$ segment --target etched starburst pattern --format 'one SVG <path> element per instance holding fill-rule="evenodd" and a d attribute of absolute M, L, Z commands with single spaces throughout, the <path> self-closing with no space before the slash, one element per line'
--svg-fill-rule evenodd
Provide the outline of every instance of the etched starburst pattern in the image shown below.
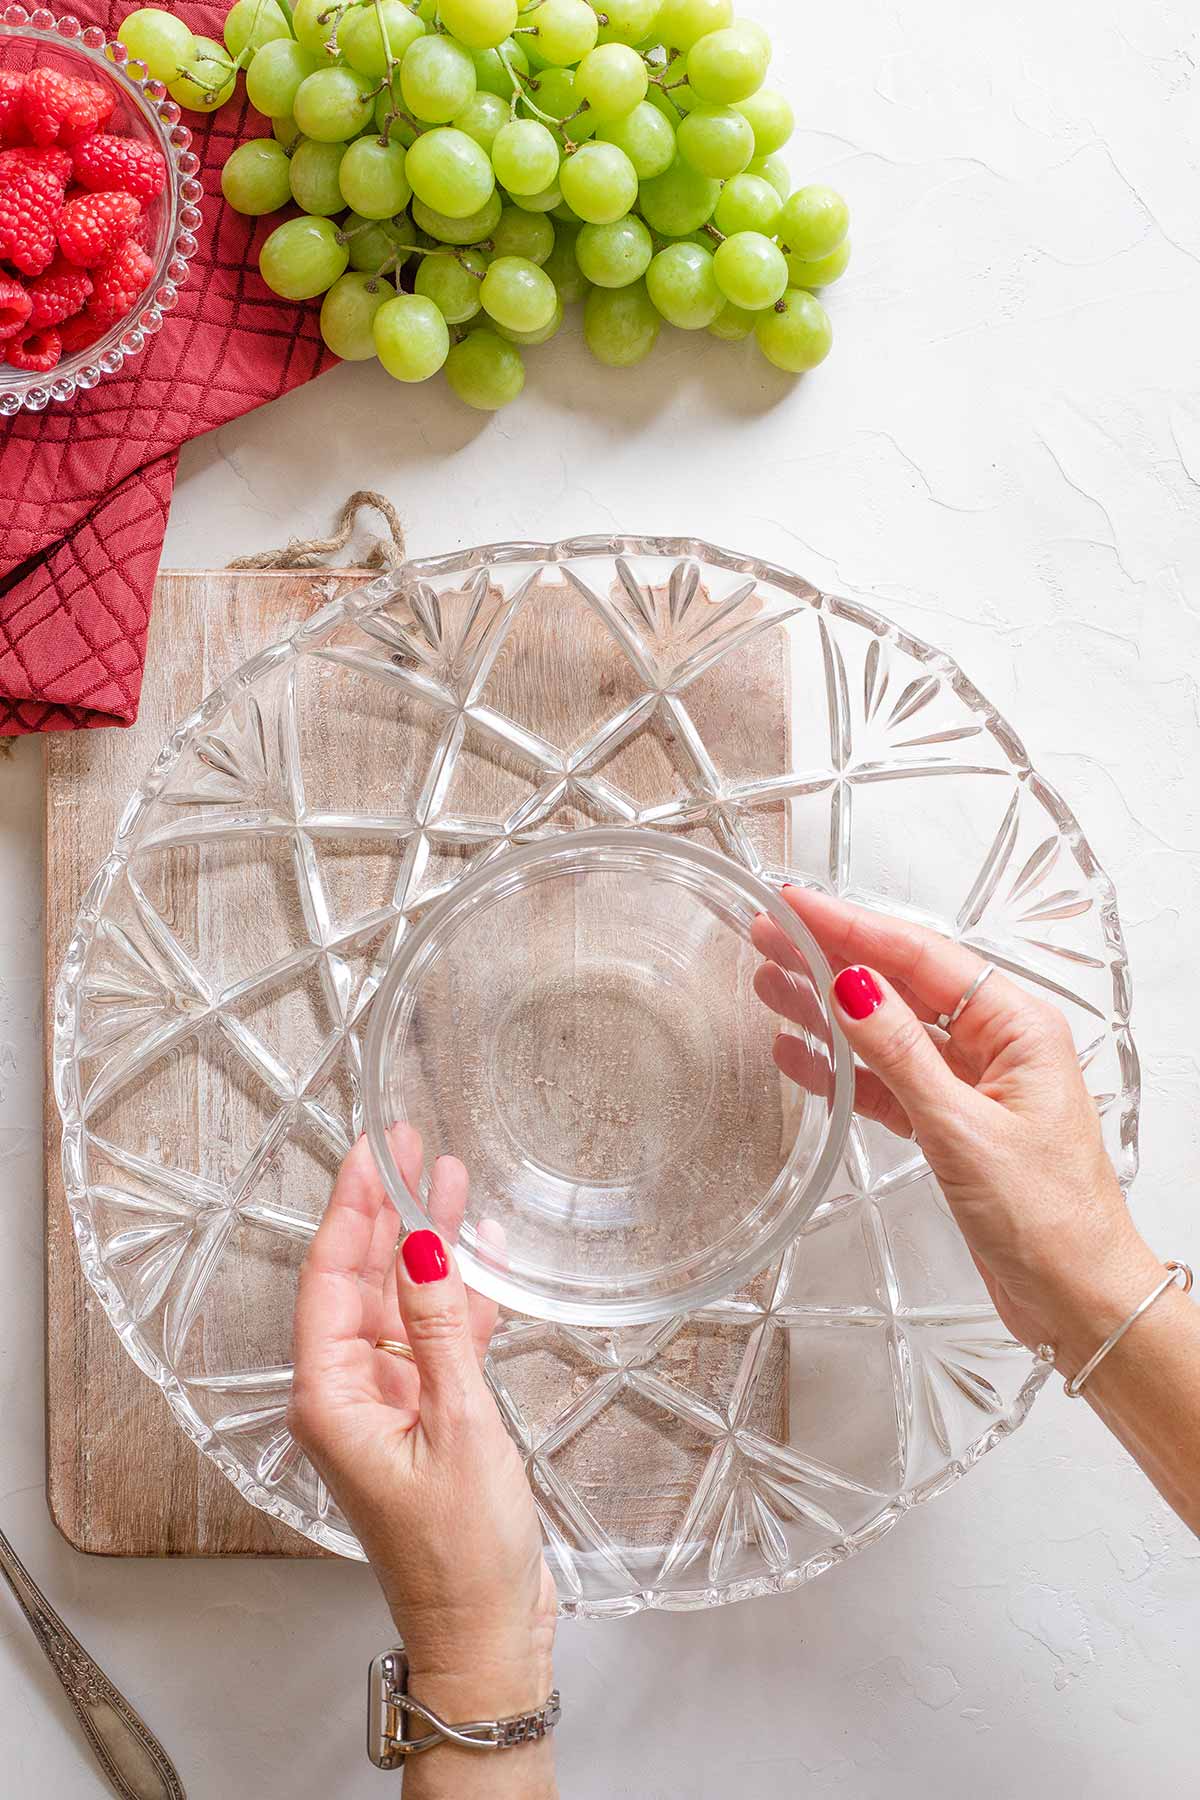
<path fill-rule="evenodd" d="M 542 834 L 613 821 L 698 836 L 770 880 L 806 879 L 925 921 L 970 943 L 1064 1007 L 1119 1167 L 1132 1175 L 1138 1098 L 1127 969 L 1113 893 L 1065 806 L 1031 767 L 1020 741 L 951 662 L 860 607 L 825 596 L 785 572 L 689 542 L 587 540 L 552 548 L 507 546 L 407 568 L 343 599 L 236 673 L 175 735 L 123 815 L 113 853 L 90 888 L 59 984 L 55 1049 L 66 1175 L 85 1270 L 132 1356 L 164 1389 L 182 1425 L 252 1502 L 347 1556 L 359 1552 L 326 1489 L 286 1432 L 295 1277 L 340 1158 L 362 1126 L 363 1034 L 383 971 L 411 923 L 477 863 Z M 719 1304 L 663 1325 L 603 1334 L 509 1317 L 494 1342 L 488 1377 L 526 1463 L 565 1608 L 595 1614 L 702 1605 L 798 1585 L 885 1533 L 910 1506 L 939 1492 L 1021 1421 L 1045 1374 L 997 1321 L 935 1183 L 913 1147 L 856 1122 L 837 1182 L 783 1258 Z"/>

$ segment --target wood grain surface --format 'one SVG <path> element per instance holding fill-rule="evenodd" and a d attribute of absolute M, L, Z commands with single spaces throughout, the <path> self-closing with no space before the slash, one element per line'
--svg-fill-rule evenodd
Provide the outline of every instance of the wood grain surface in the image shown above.
<path fill-rule="evenodd" d="M 69 1542 L 83 1552 L 114 1555 L 323 1555 L 306 1539 L 249 1506 L 176 1425 L 162 1395 L 126 1354 L 80 1272 L 61 1176 L 59 1121 L 48 1077 L 45 1107 L 47 1488 L 52 1517 Z M 46 1046 L 49 1060 L 54 982 L 86 884 L 109 850 L 120 811 L 173 728 L 233 668 L 320 606 L 345 583 L 370 580 L 368 573 L 231 573 L 163 572 L 158 581 L 140 718 L 133 729 L 54 734 L 46 738 Z M 710 682 L 702 702 L 725 732 L 739 735 L 754 766 L 784 766 L 788 731 L 786 650 L 781 632 L 763 634 L 726 692 Z M 591 646 L 581 640 L 576 616 L 567 645 L 551 594 L 526 611 L 505 655 L 544 669 L 546 717 L 538 726 L 552 740 L 588 705 L 590 651 L 600 656 L 602 631 Z M 654 1477 L 625 1494 L 632 1542 L 654 1541 L 662 1509 L 673 1512 L 700 1472 L 685 1454 Z M 743 1344 L 686 1328 L 673 1343 L 665 1372 L 685 1385 L 708 1382 L 717 1366 L 743 1354 Z M 759 1386 L 770 1416 L 756 1422 L 769 1435 L 786 1430 L 787 1380 L 782 1356 L 777 1376 Z M 661 761 L 665 746 L 650 734 L 628 746 L 619 779 L 636 797 L 638 757 Z M 595 1487 L 629 1465 L 618 1427 L 600 1466 L 586 1472 Z M 594 681 L 591 704 L 609 701 Z M 786 844 L 777 843 L 772 856 L 786 862 Z"/>

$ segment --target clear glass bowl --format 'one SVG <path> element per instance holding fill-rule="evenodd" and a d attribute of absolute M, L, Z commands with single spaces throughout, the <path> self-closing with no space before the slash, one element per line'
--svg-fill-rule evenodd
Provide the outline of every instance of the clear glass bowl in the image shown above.
<path fill-rule="evenodd" d="M 154 145 L 163 156 L 169 175 L 161 195 L 145 209 L 145 246 L 155 265 L 154 277 L 134 309 L 88 348 L 66 357 L 50 372 L 20 371 L 0 362 L 0 417 L 12 416 L 21 410 L 41 411 L 50 403 L 70 400 L 78 390 L 94 388 L 106 375 L 118 372 L 163 326 L 188 276 L 188 263 L 196 252 L 203 192 L 190 132 L 181 122 L 181 112 L 161 82 L 148 78 L 143 65 L 130 60 L 123 44 L 107 41 L 103 30 L 70 17 L 9 4 L 0 14 L 0 67 L 20 71 L 47 65 L 114 90 L 117 104 L 106 130 L 123 133 Z"/>
<path fill-rule="evenodd" d="M 579 1325 L 638 1325 L 707 1304 L 757 1272 L 805 1223 L 829 1186 L 844 1150 L 853 1094 L 849 1053 L 824 1007 L 830 974 L 818 947 L 777 894 L 725 856 L 653 831 L 575 831 L 513 851 L 464 880 L 408 936 L 374 1006 L 365 1067 L 366 1111 L 373 1149 L 393 1199 L 412 1229 L 427 1223 L 428 1175 L 419 1196 L 409 1194 L 386 1133 L 396 1119 L 420 1129 L 427 1158 L 452 1151 L 471 1171 L 472 1191 L 458 1244 L 467 1280 L 517 1312 Z M 792 941 L 812 1074 L 809 1090 L 792 1089 L 778 1129 L 762 1129 L 767 1098 L 783 1086 L 770 1052 L 779 1025 L 755 998 L 751 923 L 768 913 Z M 502 1249 L 479 1230 L 485 1220 L 502 1229 Z"/>
<path fill-rule="evenodd" d="M 86 893 L 56 991 L 53 1060 L 65 1183 L 84 1272 L 130 1356 L 162 1389 L 180 1424 L 249 1501 L 343 1556 L 362 1554 L 341 1512 L 286 1428 L 295 1281 L 341 1157 L 364 1127 L 374 1087 L 366 1071 L 368 1038 L 398 962 L 460 891 L 489 893 L 506 859 L 571 854 L 570 833 L 650 833 L 734 864 L 746 895 L 804 880 L 950 933 L 1062 1008 L 1122 1180 L 1135 1170 L 1140 1076 L 1130 1028 L 1131 984 L 1114 892 L 1070 809 L 1038 772 L 1019 736 L 950 658 L 860 604 L 822 593 L 790 571 L 695 540 L 601 537 L 553 545 L 497 544 L 408 565 L 339 597 L 227 677 L 173 733 L 116 820 L 112 850 Z M 1003 1329 L 930 1171 L 914 1146 L 855 1116 L 828 1189 L 792 1239 L 724 1296 L 642 1325 L 587 1327 L 507 1313 L 492 1343 L 487 1375 L 529 1472 L 564 1609 L 587 1615 L 706 1606 L 799 1586 L 881 1538 L 914 1507 L 941 1494 L 1022 1422 L 1049 1370 Z M 764 1093 L 756 1135 L 778 1157 L 788 1091 L 777 1081 Z M 562 1113 L 535 1121 L 543 1162 L 561 1159 Z M 459 1036 L 459 1056 L 506 1025 L 471 1014 Z M 666 883 L 686 927 L 708 927 L 694 894 Z M 517 1062 L 537 1054 L 512 1013 L 506 1023 Z M 527 1102 L 547 1076 L 537 1067 L 505 1093 Z M 486 916 L 533 904 L 538 889 L 519 889 Z M 469 957 L 471 914 L 445 954 Z"/>

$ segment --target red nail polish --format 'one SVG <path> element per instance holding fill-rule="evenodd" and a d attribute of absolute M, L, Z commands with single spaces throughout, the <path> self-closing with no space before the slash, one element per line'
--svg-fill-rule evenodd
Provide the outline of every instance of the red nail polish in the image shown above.
<path fill-rule="evenodd" d="M 861 967 L 850 967 L 843 970 L 835 980 L 834 991 L 839 1004 L 853 1021 L 862 1021 L 872 1015 L 883 1002 L 884 996 L 877 982 L 869 970 Z"/>
<path fill-rule="evenodd" d="M 409 1234 L 403 1241 L 402 1253 L 406 1269 L 411 1279 L 418 1284 L 426 1284 L 445 1279 L 450 1269 L 441 1240 L 435 1232 L 428 1230 L 419 1230 Z"/>

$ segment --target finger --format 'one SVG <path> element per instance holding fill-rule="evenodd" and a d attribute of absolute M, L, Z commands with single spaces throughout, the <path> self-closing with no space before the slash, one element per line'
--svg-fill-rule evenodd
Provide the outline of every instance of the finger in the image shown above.
<path fill-rule="evenodd" d="M 855 1069 L 855 1091 L 854 1110 L 859 1116 L 871 1119 L 901 1138 L 912 1138 L 912 1124 L 902 1106 L 877 1075 L 868 1069 Z M 828 1064 L 815 1057 L 805 1041 L 781 1033 L 773 1045 L 774 1062 L 783 1075 L 808 1091 L 824 1097 L 828 1087 Z"/>
<path fill-rule="evenodd" d="M 469 1326 L 466 1291 L 454 1260 L 436 1231 L 424 1229 L 410 1233 L 403 1241 L 398 1266 L 398 1293 L 401 1316 L 420 1379 L 422 1424 L 432 1436 L 457 1429 L 470 1398 L 478 1392 L 482 1379 Z"/>
<path fill-rule="evenodd" d="M 447 1155 L 437 1158 L 432 1172 L 428 1211 L 431 1224 L 443 1239 L 452 1243 L 457 1239 L 463 1222 L 469 1190 L 469 1178 L 464 1165 L 455 1157 Z"/>
<path fill-rule="evenodd" d="M 478 1291 L 468 1289 L 468 1309 L 470 1329 L 477 1355 L 481 1363 L 485 1360 L 498 1320 L 499 1308 L 497 1303 Z M 499 1222 L 490 1218 L 480 1222 L 478 1234 L 481 1243 L 487 1247 L 489 1265 L 499 1268 L 506 1267 L 506 1234 Z"/>
<path fill-rule="evenodd" d="M 912 923 L 882 914 L 812 889 L 787 886 L 783 898 L 809 928 L 834 968 L 857 964 L 883 972 L 895 989 L 904 989 L 935 1016 L 952 1012 L 984 966 L 982 957 L 947 938 Z M 981 1063 L 989 1061 L 1020 1031 L 1026 1029 L 1032 1002 L 1015 983 L 998 972 L 984 985 L 954 1028 L 957 1048 Z"/>
<path fill-rule="evenodd" d="M 821 1000 L 808 977 L 798 975 L 774 962 L 765 962 L 754 972 L 753 985 L 756 996 L 770 1011 L 810 1031 L 823 1028 Z"/>
<path fill-rule="evenodd" d="M 366 1139 L 360 1138 L 342 1165 L 323 1219 L 312 1241 L 300 1275 L 294 1322 L 294 1358 L 298 1375 L 317 1364 L 324 1365 L 342 1347 L 364 1335 L 364 1299 L 360 1280 L 370 1252 L 377 1220 L 386 1197 Z"/>
<path fill-rule="evenodd" d="M 854 1052 L 899 1103 L 928 1154 L 947 1141 L 950 1133 L 976 1108 L 986 1105 L 968 1084 L 958 1079 L 942 1060 L 918 1017 L 882 975 L 859 964 L 843 969 L 833 984 L 830 1003 Z"/>

